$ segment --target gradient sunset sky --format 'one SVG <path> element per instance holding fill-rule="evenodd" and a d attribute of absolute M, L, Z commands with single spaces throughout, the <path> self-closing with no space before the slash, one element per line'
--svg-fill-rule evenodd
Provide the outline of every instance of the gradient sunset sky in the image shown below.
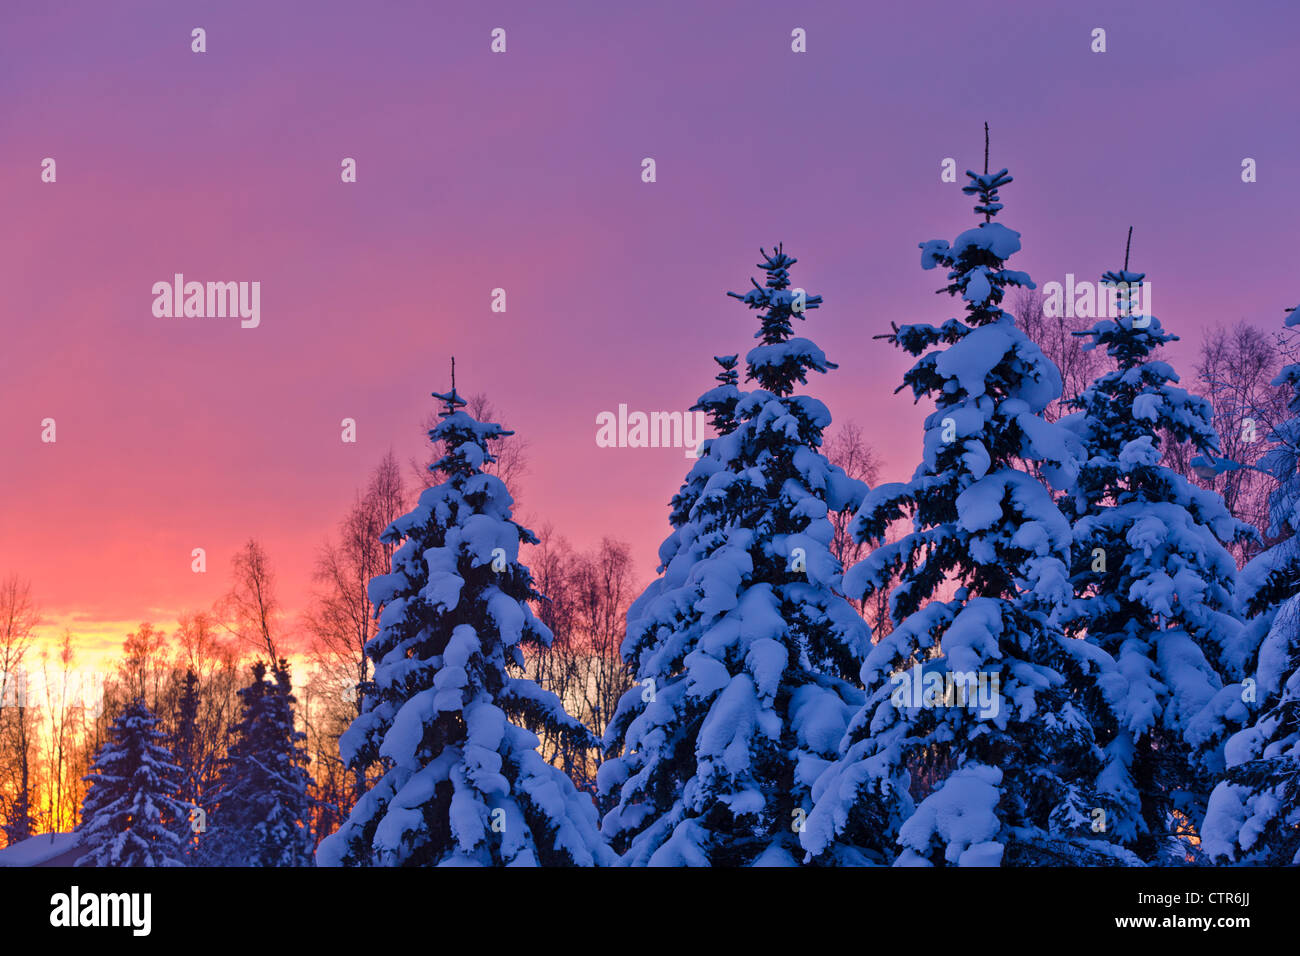
<path fill-rule="evenodd" d="M 423 452 L 422 427 L 454 353 L 462 393 L 485 393 L 531 447 L 518 518 L 537 527 L 548 521 L 580 548 L 608 534 L 631 543 L 642 583 L 652 578 L 669 508 L 689 464 L 679 449 L 598 449 L 595 420 L 600 411 L 686 409 L 713 381 L 712 356 L 751 348 L 756 315 L 723 294 L 746 289 L 761 247 L 780 241 L 798 260 L 793 280 L 826 300 L 801 329 L 841 367 L 809 385 L 839 421 L 856 420 L 885 457 L 887 481 L 909 476 L 919 456 L 923 408 L 894 390 L 907 363 L 876 336 L 894 321 L 940 321 L 956 313 L 937 273 L 921 271 L 917 244 L 974 226 L 973 202 L 939 177 L 943 158 L 979 168 L 984 120 L 992 125 L 992 168 L 1010 167 L 1001 222 L 1021 232 L 1025 250 L 1010 261 L 1042 284 L 1120 267 L 1126 228 L 1135 226 L 1132 264 L 1153 282 L 1156 315 L 1184 340 L 1168 352 L 1188 382 L 1203 329 L 1247 319 L 1272 332 L 1300 297 L 1295 251 L 1300 224 L 1300 10 L 1291 2 L 1022 3 L 5 3 L 0 11 L 0 243 L 4 288 L 0 368 L 0 572 L 30 577 L 52 644 L 65 624 L 91 659 L 144 619 L 167 627 L 182 610 L 207 608 L 228 584 L 230 555 L 251 535 L 265 542 L 290 611 L 302 609 L 317 549 L 388 448 L 403 462 Z M 154 318 L 151 287 L 179 272 L 196 281 L 260 281 L 261 327 L 242 330 L 237 319 Z M 358 183 L 340 182 L 341 158 L 357 158 Z M 358 420 L 358 443 L 340 442 L 342 418 Z M 207 549 L 208 574 L 191 573 L 192 548 Z M 507 53 L 489 52 L 492 28 L 507 30 Z M 495 287 L 507 289 L 507 313 L 488 310 Z M 1107 30 L 1107 53 L 1089 51 L 1094 27 Z M 57 160 L 57 183 L 40 182 L 43 158 Z M 657 183 L 641 182 L 642 158 L 657 160 Z M 207 53 L 191 53 L 193 27 L 206 29 Z M 43 418 L 57 420 L 57 443 L 41 443 Z M 793 28 L 806 29 L 808 53 L 791 52 Z M 1258 161 L 1258 182 L 1241 182 L 1244 157 Z"/>

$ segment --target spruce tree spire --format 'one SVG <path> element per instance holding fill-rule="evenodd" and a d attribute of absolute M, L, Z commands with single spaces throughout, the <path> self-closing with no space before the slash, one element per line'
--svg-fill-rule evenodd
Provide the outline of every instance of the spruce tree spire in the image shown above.
<path fill-rule="evenodd" d="M 456 391 L 454 357 L 452 361 L 451 389 L 446 393 L 431 393 L 442 405 L 439 415 L 440 421 L 428 434 L 435 447 L 443 447 L 444 455 L 429 466 L 429 470 L 443 473 L 448 476 L 465 476 L 480 470 L 484 464 L 496 461 L 488 446 L 490 441 L 515 434 L 495 423 L 481 423 L 464 411 L 468 403 Z"/>
<path fill-rule="evenodd" d="M 439 417 L 446 418 L 456 413 L 460 408 L 464 408 L 467 403 L 457 394 L 455 379 L 455 359 L 453 355 L 450 360 L 451 371 L 450 375 L 451 387 L 449 392 L 432 394 L 436 398 L 444 405 Z"/>
<path fill-rule="evenodd" d="M 976 212 L 985 216 L 985 222 L 989 223 L 992 219 L 1003 207 L 999 201 L 998 192 L 999 188 L 1013 181 L 1006 168 L 991 176 L 988 172 L 989 156 L 989 131 L 987 121 L 984 125 L 985 137 L 984 170 L 982 175 L 977 175 L 971 171 L 966 171 L 966 175 L 972 179 L 971 183 L 962 188 L 963 193 L 978 196 L 978 204 L 974 207 Z"/>

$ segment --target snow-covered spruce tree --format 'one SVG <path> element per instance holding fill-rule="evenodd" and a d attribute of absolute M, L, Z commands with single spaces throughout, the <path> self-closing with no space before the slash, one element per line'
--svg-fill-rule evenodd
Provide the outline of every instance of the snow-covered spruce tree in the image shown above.
<path fill-rule="evenodd" d="M 1300 535 L 1300 375 L 1300 363 L 1285 367 L 1272 384 L 1293 389 L 1289 409 L 1293 417 L 1274 427 L 1269 439 L 1276 444 L 1259 463 L 1280 482 L 1270 497 L 1271 537 L 1283 539 L 1253 559 L 1242 574 L 1243 606 L 1256 617 L 1251 622 L 1262 639 L 1255 657 L 1252 692 L 1261 716 L 1229 739 L 1225 748 L 1226 773 L 1211 794 L 1201 831 L 1203 851 L 1213 860 L 1231 860 L 1264 865 L 1300 865 Z M 1287 326 L 1300 325 L 1300 308 L 1289 310 Z"/>
<path fill-rule="evenodd" d="M 761 313 L 758 345 L 746 357 L 747 375 L 759 388 L 740 393 L 725 359 L 719 386 L 701 397 L 699 406 L 711 412 L 719 434 L 707 441 L 673 505 L 674 530 L 660 549 L 661 574 L 631 606 L 622 653 L 638 682 L 622 698 L 605 737 L 609 755 L 597 783 L 615 804 L 602 821 L 604 831 L 627 865 L 790 865 L 805 857 L 797 838 L 811 805 L 811 786 L 831 757 L 862 695 L 851 683 L 870 640 L 867 625 L 838 591 L 842 570 L 828 548 L 833 534 L 827 511 L 855 508 L 867 488 L 830 463 L 818 450 L 831 415 L 819 400 L 791 393 L 809 372 L 835 368 L 813 342 L 793 335 L 793 318 L 821 305 L 821 298 L 790 287 L 789 269 L 796 261 L 779 246 L 760 263 L 767 281 L 744 294 L 728 293 Z M 859 862 L 857 855 L 832 853 L 830 861 Z"/>
<path fill-rule="evenodd" d="M 77 866 L 184 866 L 184 852 L 174 823 L 186 819 L 189 808 L 174 798 L 179 772 L 163 742 L 165 737 L 157 728 L 157 720 L 141 699 L 135 699 L 114 721 L 107 741 L 94 758 L 89 775 L 83 777 L 89 787 L 83 802 L 80 844 L 88 850 L 78 861 Z"/>
<path fill-rule="evenodd" d="M 818 782 L 803 844 L 814 855 L 824 854 L 837 839 L 850 842 L 881 863 L 970 865 L 1116 862 L 1116 855 L 1089 828 L 1092 797 L 1079 783 L 1100 757 L 1086 715 L 1070 701 L 1063 670 L 1072 664 L 1051 613 L 1070 598 L 1067 567 L 1071 531 L 1047 487 L 1021 467 L 1035 464 L 1055 487 L 1067 487 L 1077 474 L 1077 440 L 1039 414 L 1062 391 L 1059 372 L 1000 306 L 1007 286 L 1034 287 L 1028 275 L 1004 268 L 1004 260 L 1020 249 L 1020 234 L 991 220 L 1002 208 L 997 191 L 1012 180 L 1005 169 L 991 174 L 967 173 L 983 222 L 949 242 L 937 239 L 921 244 L 922 268 L 946 267 L 948 283 L 942 291 L 964 300 L 965 317 L 895 328 L 885 339 L 919 359 L 903 379 L 916 400 L 931 398 L 936 410 L 925 419 L 923 458 L 911 481 L 878 486 L 866 497 L 851 527 L 860 541 L 882 540 L 891 521 L 910 517 L 914 530 L 899 540 L 879 547 L 845 574 L 844 593 L 865 598 L 900 575 L 889 604 L 896 628 L 873 647 L 860 673 L 869 697 L 844 738 L 841 757 Z M 947 772 L 936 788 L 912 808 L 910 767 L 922 762 Z"/>
<path fill-rule="evenodd" d="M 1183 858 L 1189 846 L 1174 835 L 1201 818 L 1216 772 L 1222 768 L 1220 750 L 1229 727 L 1239 727 L 1247 715 L 1238 687 L 1224 692 L 1224 676 L 1239 676 L 1230 662 L 1238 658 L 1242 628 L 1235 611 L 1236 565 L 1223 544 L 1251 532 L 1229 514 L 1219 494 L 1199 487 L 1162 463 L 1161 436 L 1192 443 L 1205 455 L 1220 448 L 1209 402 L 1174 385 L 1179 379 L 1170 365 L 1152 357 L 1157 348 L 1176 339 L 1154 316 L 1134 313 L 1132 290 L 1140 287 L 1146 275 L 1128 270 L 1105 272 L 1101 283 L 1117 288 L 1117 318 L 1098 321 L 1086 334 L 1085 349 L 1103 348 L 1115 364 L 1069 405 L 1078 410 L 1062 421 L 1082 439 L 1086 460 L 1064 509 L 1073 522 L 1074 554 L 1072 577 L 1076 600 L 1062 615 L 1068 633 L 1102 649 L 1117 666 L 1106 670 L 1106 677 L 1074 688 L 1106 757 L 1095 780 L 1107 834 L 1152 864 Z"/>
<path fill-rule="evenodd" d="M 359 801 L 341 828 L 322 842 L 316 854 L 320 865 L 605 865 L 615 859 L 600 837 L 593 800 L 538 754 L 539 739 L 524 723 L 571 737 L 579 748 L 597 745 L 588 730 L 565 712 L 559 699 L 522 676 L 522 642 L 549 643 L 552 636 L 528 604 L 537 597 L 528 568 L 518 561 L 520 543 L 538 543 L 532 532 L 511 520 L 512 499 L 500 478 L 483 472 L 489 441 L 512 434 L 494 423 L 480 423 L 466 412 L 453 380 L 452 391 L 434 396 L 445 406 L 429 438 L 446 452 L 431 468 L 444 476 L 442 482 L 423 491 L 415 508 L 386 528 L 382 539 L 400 544 L 393 556 L 391 573 L 371 580 L 370 600 L 382 610 L 379 632 L 365 648 L 376 668 L 365 690 L 364 711 L 339 741 L 344 761 L 380 763 L 385 773 Z"/>
<path fill-rule="evenodd" d="M 270 867 L 311 866 L 313 861 L 310 819 L 309 777 L 306 770 L 305 735 L 294 727 L 294 703 L 287 660 L 280 659 L 268 680 L 265 663 L 258 661 L 252 667 L 252 683 L 239 691 L 242 708 L 241 720 L 232 728 L 232 740 L 214 791 L 208 833 L 199 839 L 203 861 L 216 865 Z"/>

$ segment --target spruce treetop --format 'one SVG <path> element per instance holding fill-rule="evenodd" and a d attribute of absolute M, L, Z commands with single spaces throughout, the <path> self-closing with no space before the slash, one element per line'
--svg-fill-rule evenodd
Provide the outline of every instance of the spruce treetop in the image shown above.
<path fill-rule="evenodd" d="M 453 381 L 452 389 L 445 393 L 431 393 L 443 406 L 439 414 L 441 421 L 428 433 L 435 446 L 442 445 L 445 449 L 444 455 L 430 466 L 430 470 L 439 471 L 450 477 L 462 477 L 481 470 L 483 465 L 496 460 L 489 450 L 488 441 L 515 434 L 495 423 L 479 422 L 463 410 L 467 403 L 457 392 Z"/>
<path fill-rule="evenodd" d="M 1221 449 L 1210 402 L 1178 386 L 1179 377 L 1170 364 L 1152 357 L 1157 349 L 1180 338 L 1164 329 L 1156 316 L 1132 314 L 1131 290 L 1146 279 L 1145 273 L 1129 270 L 1125 269 L 1104 272 L 1101 283 L 1118 288 L 1118 316 L 1097 321 L 1092 328 L 1074 334 L 1085 339 L 1084 350 L 1103 348 L 1116 365 L 1066 404 L 1081 412 L 1063 421 L 1078 434 L 1090 451 L 1069 506 L 1078 514 L 1090 507 L 1136 500 L 1179 500 L 1223 542 L 1250 532 L 1228 514 L 1217 494 L 1197 487 L 1160 462 L 1160 447 L 1166 436 L 1176 442 L 1190 441 L 1200 453 L 1211 456 Z"/>
<path fill-rule="evenodd" d="M 760 329 L 754 336 L 763 343 L 746 354 L 747 380 L 757 381 L 761 388 L 778 396 L 789 396 L 795 383 L 806 384 L 807 371 L 825 372 L 836 367 L 814 343 L 804 338 L 793 337 L 793 317 L 804 319 L 805 310 L 821 307 L 823 297 L 790 290 L 790 268 L 798 260 L 784 253 L 782 244 L 778 244 L 770 255 L 762 248 L 763 261 L 757 264 L 768 275 L 763 287 L 751 278 L 754 288 L 745 293 L 727 292 L 728 296 L 742 300 L 750 309 L 765 310 L 760 317 Z"/>
<path fill-rule="evenodd" d="M 985 221 L 960 233 L 952 243 L 938 238 L 920 243 L 922 269 L 947 268 L 947 284 L 935 291 L 962 299 L 965 315 L 937 324 L 921 323 L 898 326 L 880 337 L 918 358 L 897 390 L 910 389 L 915 400 L 932 399 L 936 410 L 925 419 L 924 457 L 911 482 L 880 485 L 870 493 L 851 528 L 858 540 L 884 541 L 889 524 L 911 511 L 916 530 L 902 540 L 877 549 L 845 575 L 846 592 L 855 597 L 885 585 L 905 566 L 909 572 L 893 593 L 890 610 L 898 621 L 919 609 L 955 569 L 971 586 L 962 596 L 1010 597 L 1020 592 L 1026 580 L 1064 598 L 1065 577 L 1055 566 L 1064 562 L 1069 528 L 1040 484 L 1016 465 L 1023 460 L 1035 463 L 1053 487 L 1068 487 L 1076 478 L 1080 454 L 1077 440 L 1064 429 L 1043 420 L 1040 413 L 1062 393 L 1060 371 L 1020 329 L 1001 303 L 1008 287 L 1035 288 L 1027 273 L 1006 268 L 1004 262 L 1021 248 L 1019 233 L 991 220 L 1003 209 L 997 190 L 1014 180 L 1004 169 L 992 174 L 966 171 L 971 183 L 962 190 L 979 198 L 975 210 Z M 960 518 L 976 514 L 971 505 L 994 494 L 1005 508 L 1036 529 L 1032 534 L 998 536 Z"/>

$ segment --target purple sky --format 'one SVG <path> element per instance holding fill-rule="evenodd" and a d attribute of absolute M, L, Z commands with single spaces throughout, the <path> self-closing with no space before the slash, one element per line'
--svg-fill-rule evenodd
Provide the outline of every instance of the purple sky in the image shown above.
<path fill-rule="evenodd" d="M 422 449 L 421 423 L 455 353 L 462 392 L 484 392 L 530 445 L 531 472 L 520 490 L 522 518 L 554 526 L 581 547 L 609 534 L 630 542 L 645 581 L 687 464 L 680 450 L 597 448 L 595 416 L 605 410 L 685 409 L 712 382 L 712 355 L 749 349 L 755 315 L 722 293 L 747 288 L 760 247 L 782 240 L 798 259 L 794 283 L 826 298 L 803 328 L 841 368 L 810 386 L 840 421 L 856 419 L 886 458 L 885 479 L 908 476 L 919 454 L 922 410 L 894 391 L 906 363 L 875 336 L 895 321 L 944 320 L 955 306 L 932 293 L 943 277 L 919 269 L 918 241 L 952 237 L 978 221 L 957 185 L 939 182 L 943 157 L 977 169 L 985 119 L 992 125 L 992 166 L 1012 169 L 1001 222 L 1023 234 L 1024 251 L 1010 262 L 1043 283 L 1120 267 L 1126 227 L 1135 226 L 1133 265 L 1154 282 L 1156 314 L 1185 340 L 1169 351 L 1187 380 L 1203 329 L 1247 319 L 1271 331 L 1300 296 L 1291 255 L 1300 221 L 1298 9 L 1290 3 L 880 4 L 164 3 L 7 3 L 0 13 L 0 242 L 6 290 L 0 363 L 0 572 L 27 575 L 52 624 L 70 623 L 87 650 L 119 643 L 126 625 L 207 606 L 225 588 L 231 552 L 251 534 L 266 543 L 290 608 L 302 606 L 316 548 L 389 447 L 404 461 Z M 241 330 L 237 319 L 154 319 L 151 286 L 179 272 L 196 281 L 261 281 L 261 327 Z M 191 548 L 208 549 L 208 575 L 190 573 Z M 358 419 L 358 444 L 339 441 L 341 418 Z M 358 159 L 358 183 L 340 183 L 342 157 Z M 489 53 L 491 28 L 507 29 L 507 53 Z M 56 418 L 58 443 L 40 443 L 40 421 Z M 207 29 L 207 53 L 190 52 L 192 27 Z M 1107 29 L 1107 53 L 1090 53 L 1092 28 Z M 42 158 L 56 158 L 58 183 L 40 182 Z M 508 312 L 488 311 L 494 287 L 507 289 Z M 792 28 L 807 30 L 808 53 L 790 52 Z M 1257 159 L 1259 182 L 1241 182 L 1242 158 Z M 640 182 L 645 156 L 657 160 L 657 183 Z"/>

